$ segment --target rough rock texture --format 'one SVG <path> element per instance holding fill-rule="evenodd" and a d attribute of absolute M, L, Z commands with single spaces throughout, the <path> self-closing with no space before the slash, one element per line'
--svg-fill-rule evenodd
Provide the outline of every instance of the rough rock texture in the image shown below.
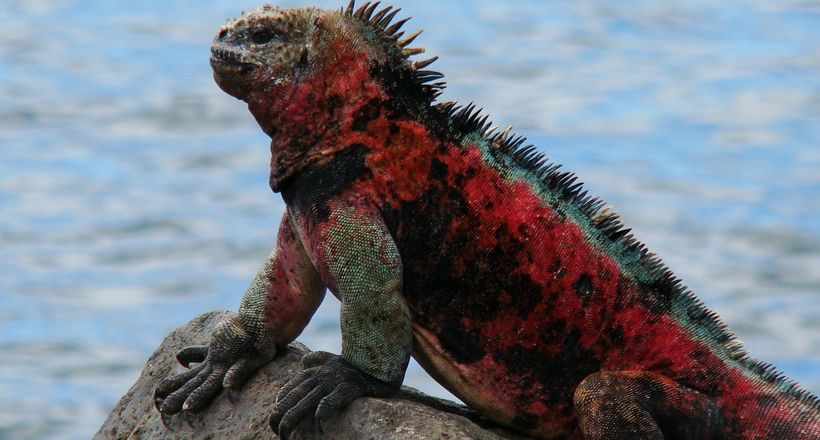
<path fill-rule="evenodd" d="M 149 359 L 140 377 L 112 411 L 94 439 L 269 439 L 276 438 L 268 426 L 267 419 L 273 406 L 273 400 L 279 387 L 300 370 L 300 358 L 308 350 L 299 343 L 291 344 L 288 351 L 258 371 L 232 403 L 223 391 L 206 410 L 188 420 L 175 416 L 170 423 L 171 430 L 164 427 L 152 401 L 152 393 L 158 382 L 173 370 L 181 371 L 182 367 L 175 362 L 175 353 L 185 346 L 206 344 L 212 327 L 223 319 L 225 312 L 211 312 L 199 316 L 169 335 Z M 490 423 L 463 406 L 424 395 L 410 388 L 404 387 L 398 396 L 389 399 L 379 398 L 360 398 L 328 423 L 325 434 L 321 437 L 309 418 L 303 422 L 292 438 L 298 439 L 470 439 L 523 439 L 527 438 L 496 428 L 490 428 Z"/>

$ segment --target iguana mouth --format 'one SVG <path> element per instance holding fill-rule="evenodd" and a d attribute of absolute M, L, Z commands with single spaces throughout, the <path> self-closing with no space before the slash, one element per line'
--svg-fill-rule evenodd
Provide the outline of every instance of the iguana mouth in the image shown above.
<path fill-rule="evenodd" d="M 256 67 L 254 63 L 245 60 L 242 54 L 234 50 L 224 48 L 212 47 L 211 50 L 211 56 L 210 60 L 212 66 L 218 65 L 223 68 L 228 67 L 238 68 L 242 72 L 248 72 L 252 70 Z"/>

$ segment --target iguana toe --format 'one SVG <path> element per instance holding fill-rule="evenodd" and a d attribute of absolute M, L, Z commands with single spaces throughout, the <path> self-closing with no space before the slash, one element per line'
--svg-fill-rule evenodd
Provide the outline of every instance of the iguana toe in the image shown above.
<path fill-rule="evenodd" d="M 232 391 L 238 391 L 247 381 L 258 368 L 266 362 L 261 359 L 254 360 L 246 358 L 238 360 L 233 366 L 231 366 L 225 374 L 222 384 L 225 389 Z"/>
<path fill-rule="evenodd" d="M 192 369 L 176 375 L 168 377 L 162 380 L 157 387 L 154 393 L 154 405 L 160 412 L 163 405 L 168 396 L 183 386 L 189 381 L 196 377 L 200 369 Z"/>
<path fill-rule="evenodd" d="M 184 367 L 189 368 L 190 363 L 201 363 L 207 358 L 208 350 L 208 346 L 190 346 L 179 351 L 176 356 L 177 361 Z"/>
<path fill-rule="evenodd" d="M 341 383 L 329 394 L 320 400 L 315 411 L 315 416 L 318 429 L 322 434 L 324 431 L 324 426 L 331 417 L 361 395 L 356 387 L 346 383 Z"/>
<path fill-rule="evenodd" d="M 185 400 L 182 407 L 183 411 L 188 412 L 196 412 L 202 409 L 209 404 L 212 399 L 217 395 L 222 388 L 222 380 L 224 376 L 224 369 L 212 369 L 199 386 L 191 392 L 189 396 Z"/>
<path fill-rule="evenodd" d="M 210 373 L 210 368 L 201 368 L 197 367 L 197 374 L 178 389 L 167 396 L 159 407 L 160 412 L 167 415 L 173 415 L 178 413 L 183 410 L 183 406 L 193 391 L 200 387 L 207 378 Z M 201 367 L 205 367 L 204 363 Z"/>

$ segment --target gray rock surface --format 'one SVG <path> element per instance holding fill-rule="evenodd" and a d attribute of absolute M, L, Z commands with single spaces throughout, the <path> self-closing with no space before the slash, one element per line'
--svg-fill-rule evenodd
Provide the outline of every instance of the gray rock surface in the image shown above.
<path fill-rule="evenodd" d="M 173 371 L 178 372 L 184 370 L 175 360 L 175 353 L 186 346 L 206 344 L 212 328 L 226 316 L 226 312 L 210 312 L 197 317 L 168 336 L 150 358 L 138 380 L 118 403 L 94 438 L 101 439 L 276 439 L 267 422 L 277 390 L 291 377 L 300 371 L 301 356 L 308 351 L 302 344 L 292 344 L 287 351 L 256 373 L 232 403 L 223 391 L 206 410 L 186 420 L 176 415 L 170 423 L 170 430 L 164 426 L 152 402 L 152 393 L 158 382 Z M 432 398 L 405 386 L 395 398 L 359 398 L 328 423 L 324 435 L 320 436 L 310 418 L 300 425 L 293 438 L 302 439 L 484 439 L 490 440 L 527 438 L 492 426 L 487 421 L 465 407 L 444 400 Z"/>

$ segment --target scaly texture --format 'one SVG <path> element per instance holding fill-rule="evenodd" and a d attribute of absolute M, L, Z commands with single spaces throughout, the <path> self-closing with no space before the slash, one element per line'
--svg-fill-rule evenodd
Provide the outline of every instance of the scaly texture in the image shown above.
<path fill-rule="evenodd" d="M 445 387 L 491 419 L 539 438 L 719 438 L 820 439 L 820 402 L 767 365 L 749 358 L 735 337 L 657 258 L 636 241 L 604 203 L 587 195 L 573 174 L 559 171 L 521 137 L 495 130 L 473 105 L 435 104 L 443 86 L 440 73 L 422 70 L 436 58 L 416 62 L 409 57 L 424 51 L 409 46 L 419 33 L 404 36 L 400 29 L 406 20 L 393 23 L 397 10 L 369 2 L 357 9 L 352 4 L 338 12 L 309 9 L 282 10 L 268 5 L 243 15 L 220 30 L 211 49 L 215 80 L 224 91 L 244 101 L 271 141 L 271 188 L 281 193 L 288 207 L 274 255 L 248 290 L 238 314 L 213 335 L 209 348 L 195 348 L 181 354 L 182 362 L 201 361 L 191 372 L 166 379 L 156 392 L 157 407 L 165 415 L 204 407 L 222 385 L 235 389 L 248 372 L 298 335 L 322 298 L 325 286 L 342 301 L 343 356 L 326 355 L 289 384 L 278 398 L 270 424 L 285 439 L 300 420 L 314 413 L 319 424 L 360 395 L 388 395 L 399 388 L 410 354 Z"/>

